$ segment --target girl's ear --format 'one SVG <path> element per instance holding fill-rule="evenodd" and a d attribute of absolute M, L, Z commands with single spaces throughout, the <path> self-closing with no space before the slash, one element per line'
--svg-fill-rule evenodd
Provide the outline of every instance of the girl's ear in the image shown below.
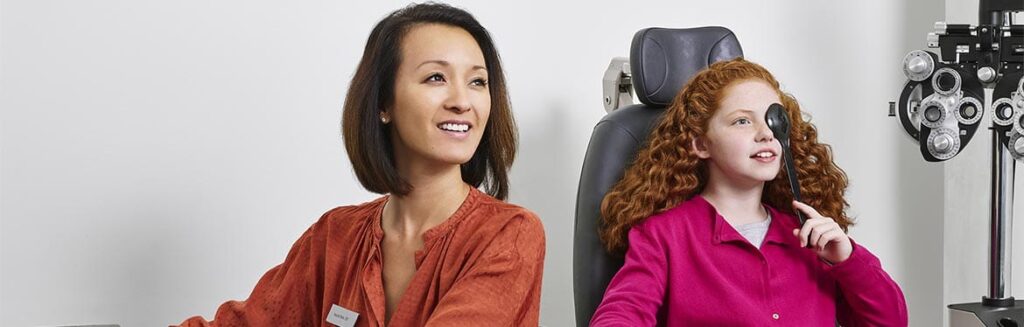
<path fill-rule="evenodd" d="M 708 146 L 708 142 L 706 138 L 702 136 L 694 138 L 691 143 L 691 150 L 701 159 L 707 159 L 711 157 L 711 155 Z"/>

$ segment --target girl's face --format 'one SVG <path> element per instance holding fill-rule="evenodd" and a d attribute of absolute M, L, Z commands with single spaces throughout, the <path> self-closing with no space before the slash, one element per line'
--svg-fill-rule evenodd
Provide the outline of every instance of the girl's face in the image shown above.
<path fill-rule="evenodd" d="M 782 102 L 774 89 L 767 83 L 758 79 L 750 79 L 736 82 L 726 88 L 719 106 L 709 121 L 709 127 L 705 136 L 693 142 L 697 156 L 708 161 L 709 172 L 712 179 L 726 178 L 730 184 L 745 187 L 752 187 L 774 179 L 780 173 L 781 145 L 773 136 L 764 119 L 766 111 L 771 104 Z"/>
<path fill-rule="evenodd" d="M 489 116 L 491 104 L 485 60 L 482 51 L 473 37 L 461 28 L 438 24 L 426 24 L 413 27 L 407 32 L 402 41 L 402 59 L 396 75 L 394 105 L 384 113 L 391 121 L 391 137 L 393 141 L 396 160 L 399 164 L 458 165 L 470 161 L 480 142 Z"/>

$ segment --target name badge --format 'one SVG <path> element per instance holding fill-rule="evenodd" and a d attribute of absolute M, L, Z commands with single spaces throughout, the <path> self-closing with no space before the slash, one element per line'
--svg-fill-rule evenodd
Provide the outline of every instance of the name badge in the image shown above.
<path fill-rule="evenodd" d="M 358 313 L 349 310 L 337 305 L 333 305 L 326 319 L 326 321 L 336 326 L 343 327 L 354 327 L 358 317 Z"/>

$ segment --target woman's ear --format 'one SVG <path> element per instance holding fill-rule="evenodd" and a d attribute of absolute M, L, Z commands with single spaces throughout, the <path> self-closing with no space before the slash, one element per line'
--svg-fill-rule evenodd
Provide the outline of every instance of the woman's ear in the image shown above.
<path fill-rule="evenodd" d="M 701 159 L 707 159 L 711 157 L 711 155 L 708 146 L 707 139 L 701 136 L 702 137 L 697 137 L 692 140 L 691 145 L 691 150 Z"/>
<path fill-rule="evenodd" d="M 385 109 L 379 112 L 379 118 L 381 122 L 381 123 L 386 125 L 390 123 L 392 119 L 389 110 Z"/>

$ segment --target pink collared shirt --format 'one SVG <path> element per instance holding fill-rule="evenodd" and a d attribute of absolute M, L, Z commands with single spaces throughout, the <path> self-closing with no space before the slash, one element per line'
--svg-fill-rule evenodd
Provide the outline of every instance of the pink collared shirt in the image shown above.
<path fill-rule="evenodd" d="M 760 249 L 752 245 L 718 214 L 713 206 L 698 195 L 665 212 L 655 215 L 632 227 L 624 265 L 612 279 L 591 322 L 591 326 L 833 326 L 837 321 L 843 326 L 906 326 L 908 322 L 905 299 L 899 287 L 882 268 L 878 259 L 865 248 L 855 243 L 849 259 L 835 265 L 824 263 L 812 250 L 800 247 L 798 238 L 791 234 L 798 225 L 797 217 L 765 205 L 773 217 Z"/>

